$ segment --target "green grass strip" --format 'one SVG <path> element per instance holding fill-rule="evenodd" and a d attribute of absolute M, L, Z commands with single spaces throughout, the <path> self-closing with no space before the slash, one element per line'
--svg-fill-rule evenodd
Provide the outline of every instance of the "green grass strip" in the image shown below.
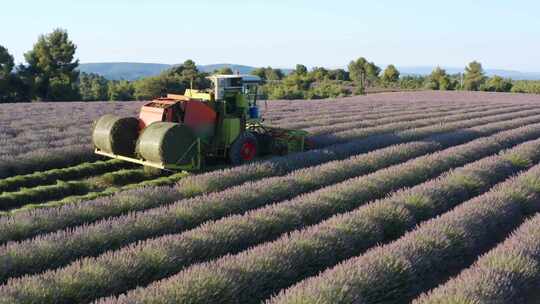
<path fill-rule="evenodd" d="M 130 166 L 128 163 L 117 160 L 108 160 L 106 161 L 100 161 L 89 163 L 84 163 L 76 166 L 33 173 L 25 175 L 19 175 L 3 179 L 0 179 L 0 193 L 5 192 L 13 192 L 21 190 L 21 188 L 27 188 L 56 183 L 59 179 L 64 181 L 83 178 L 94 175 L 97 175 L 121 169 Z"/>

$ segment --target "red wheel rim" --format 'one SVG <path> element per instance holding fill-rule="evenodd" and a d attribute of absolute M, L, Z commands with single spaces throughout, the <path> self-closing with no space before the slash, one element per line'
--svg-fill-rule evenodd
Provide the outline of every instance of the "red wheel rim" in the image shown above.
<path fill-rule="evenodd" d="M 240 150 L 240 155 L 243 160 L 251 160 L 255 157 L 256 149 L 255 144 L 249 141 L 243 144 Z"/>

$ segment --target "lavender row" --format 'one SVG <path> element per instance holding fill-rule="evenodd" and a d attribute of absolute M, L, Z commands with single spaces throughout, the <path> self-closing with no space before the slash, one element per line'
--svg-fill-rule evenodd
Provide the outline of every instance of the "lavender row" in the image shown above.
<path fill-rule="evenodd" d="M 10 107 L 10 111 L 6 111 L 6 117 L 2 116 L 3 111 L 0 111 L 0 120 L 6 123 L 2 128 L 2 133 L 9 136 L 5 139 L 10 139 L 7 144 L 11 142 L 19 144 L 26 142 L 27 143 L 52 141 L 77 134 L 81 134 L 85 130 L 90 130 L 93 120 L 106 113 L 111 112 L 121 115 L 133 115 L 136 113 L 135 108 L 131 103 L 121 104 L 112 104 L 82 104 L 78 105 L 64 104 L 51 104 L 45 107 L 33 104 L 26 104 L 26 108 L 17 113 L 17 107 Z M 18 153 L 28 152 L 30 150 L 23 150 Z M 73 121 L 77 121 L 77 125 L 73 125 Z M 135 105 L 140 105 L 140 103 L 132 103 Z M 20 117 L 16 114 L 21 113 Z"/>
<path fill-rule="evenodd" d="M 62 139 L 48 141 L 46 140 L 31 142 L 24 144 L 18 144 L 13 142 L 7 143 L 3 143 L 0 139 L 0 144 L 7 148 L 0 152 L 0 157 L 4 158 L 11 157 L 15 157 L 18 155 L 45 148 L 53 149 L 71 146 L 84 144 L 88 143 L 89 139 L 85 133 L 84 137 L 77 135 L 73 136 L 72 134 L 62 134 Z"/>
<path fill-rule="evenodd" d="M 285 117 L 276 121 L 269 121 L 269 124 L 282 127 L 291 128 L 301 128 L 301 129 L 313 127 L 317 127 L 340 123 L 348 122 L 361 115 L 357 113 L 349 111 L 330 115 L 326 114 L 315 116 L 303 116 L 295 117 L 297 116 Z M 404 107 L 395 107 L 387 109 L 377 109 L 377 111 L 372 110 L 362 115 L 362 120 L 367 121 L 388 117 L 392 117 L 398 115 L 407 115 L 427 111 L 425 108 L 416 108 L 408 109 Z M 450 107 L 441 107 L 434 110 L 438 110 L 444 108 L 446 109 Z M 453 108 L 457 108 L 455 105 Z"/>
<path fill-rule="evenodd" d="M 19 240 L 39 234 L 82 224 L 112 216 L 117 216 L 130 211 L 142 210 L 162 205 L 170 204 L 177 200 L 196 196 L 204 193 L 220 191 L 239 184 L 268 177 L 282 175 L 295 170 L 316 165 L 336 159 L 343 159 L 352 155 L 415 139 L 409 131 L 406 137 L 401 137 L 399 133 L 385 136 L 374 136 L 366 140 L 357 141 L 327 149 L 315 150 L 272 159 L 268 161 L 212 172 L 208 174 L 191 176 L 181 180 L 175 188 L 163 187 L 147 188 L 124 192 L 114 196 L 84 203 L 53 208 L 22 212 L 9 217 L 0 217 L 0 241 Z M 455 138 L 466 138 L 473 139 L 507 129 L 515 128 L 540 121 L 540 116 L 534 116 L 521 119 L 515 119 L 490 124 L 458 132 L 459 136 L 440 135 L 455 144 L 460 142 Z M 421 128 L 417 139 L 440 133 L 444 130 L 452 130 L 443 124 L 435 126 L 431 135 L 426 128 Z M 464 121 L 460 124 L 453 124 L 453 130 L 459 130 L 461 126 L 472 126 L 476 120 L 479 124 L 486 123 L 486 119 Z M 495 117 L 491 120 L 498 121 L 500 117 Z M 513 115 L 520 117 L 519 113 Z"/>
<path fill-rule="evenodd" d="M 492 185 L 503 180 L 512 174 L 527 167 L 525 160 L 530 162 L 540 160 L 540 139 L 516 148 L 510 152 L 501 156 L 487 158 L 445 175 L 435 180 L 405 191 L 399 192 L 386 199 L 369 204 L 352 212 L 334 217 L 315 226 L 283 236 L 276 241 L 258 246 L 236 255 L 226 257 L 204 264 L 193 266 L 170 278 L 130 293 L 117 302 L 157 300 L 167 302 L 183 302 L 189 299 L 198 303 L 209 303 L 220 299 L 225 302 L 236 300 L 241 303 L 257 303 L 275 292 L 337 263 L 342 260 L 358 254 L 380 242 L 384 242 L 395 238 L 413 228 L 415 224 L 445 211 L 478 194 L 488 190 Z M 268 219 L 262 216 L 258 222 L 252 220 L 243 230 L 254 229 L 264 235 L 264 229 L 259 229 L 259 222 L 272 222 L 277 220 L 272 216 Z M 207 228 L 222 237 L 223 231 L 231 229 L 225 226 L 218 229 Z M 514 162 L 507 160 L 508 155 L 519 155 L 521 161 Z M 161 246 L 172 252 L 175 247 L 165 242 Z M 191 239 L 204 238 L 204 234 L 192 234 Z M 301 218 L 289 218 L 290 221 L 301 221 Z M 189 248 L 200 249 L 196 243 Z M 279 220 L 276 226 L 282 225 Z"/>
<path fill-rule="evenodd" d="M 517 106 L 512 108 L 498 109 L 487 111 L 482 111 L 463 114 L 449 115 L 442 118 L 437 118 L 420 120 L 413 122 L 397 122 L 369 128 L 354 129 L 330 134 L 311 136 L 310 139 L 314 145 L 319 147 L 346 142 L 351 140 L 369 136 L 376 134 L 400 131 L 415 127 L 417 128 L 431 125 L 443 122 L 448 123 L 468 119 L 472 119 L 485 117 L 493 115 L 511 115 L 514 113 L 523 113 L 524 116 L 537 114 L 538 108 L 532 108 L 529 106 Z"/>
<path fill-rule="evenodd" d="M 512 106 L 508 108 L 497 108 L 488 110 L 484 109 L 480 109 L 476 111 L 458 111 L 455 113 L 447 114 L 443 113 L 439 115 L 435 114 L 427 118 L 410 121 L 404 120 L 400 120 L 385 124 L 362 128 L 362 122 L 354 122 L 351 124 L 361 126 L 358 128 L 352 128 L 350 123 L 342 124 L 348 127 L 346 131 L 339 131 L 343 125 L 328 126 L 318 129 L 320 133 L 330 132 L 330 134 L 312 134 L 309 138 L 317 147 L 325 146 L 338 143 L 342 143 L 354 139 L 371 136 L 377 134 L 387 133 L 405 130 L 413 127 L 417 127 L 429 126 L 438 123 L 446 123 L 468 119 L 472 119 L 491 115 L 515 113 L 522 111 L 532 111 L 530 106 L 525 107 L 521 106 Z M 532 108 L 533 114 L 539 108 Z"/>
<path fill-rule="evenodd" d="M 262 106 L 261 111 L 265 118 L 272 122 L 281 123 L 293 119 L 297 119 L 300 121 L 323 117 L 333 117 L 348 113 L 349 113 L 349 110 L 367 113 L 376 113 L 386 111 L 404 110 L 408 107 L 402 103 L 396 103 L 382 104 L 377 106 L 351 102 L 347 103 L 329 103 L 307 104 L 302 107 L 298 107 L 294 109 L 279 108 L 276 104 L 269 102 Z M 435 108 L 442 106 L 447 106 L 447 104 L 436 103 L 428 105 L 420 103 L 412 103 L 408 105 L 412 108 L 426 109 L 429 105 Z M 465 106 L 470 104 L 460 103 Z"/>
<path fill-rule="evenodd" d="M 500 107 L 495 108 L 491 106 L 477 106 L 479 107 L 474 107 L 454 109 L 431 110 L 425 113 L 419 113 L 416 111 L 412 114 L 406 114 L 394 116 L 386 116 L 382 118 L 370 121 L 371 120 L 361 120 L 354 117 L 351 119 L 338 123 L 329 125 L 319 126 L 311 128 L 307 128 L 304 130 L 309 132 L 311 136 L 316 136 L 340 132 L 346 130 L 371 127 L 375 127 L 398 122 L 409 122 L 422 119 L 437 118 L 442 118 L 441 121 L 445 121 L 446 117 L 460 114 L 487 111 L 497 109 L 502 109 L 507 107 Z M 507 108 L 512 108 L 512 106 L 508 106 Z"/>
<path fill-rule="evenodd" d="M 18 243 L 10 243 L 0 249 L 0 262 L 6 266 L 2 271 L 0 279 L 39 271 L 60 266 L 81 256 L 90 256 L 125 245 L 134 241 L 185 230 L 194 227 L 202 222 L 241 212 L 327 185 L 346 180 L 342 183 L 313 192 L 262 210 L 254 212 L 253 218 L 268 218 L 272 224 L 263 235 L 268 238 L 274 238 L 287 231 L 318 222 L 334 214 L 349 210 L 368 200 L 376 198 L 387 192 L 425 180 L 451 168 L 493 153 L 522 141 L 540 136 L 540 124 L 500 134 L 491 138 L 480 139 L 465 145 L 452 148 L 442 152 L 412 160 L 399 166 L 394 166 L 364 177 L 349 179 L 432 151 L 441 149 L 445 143 L 416 143 L 389 148 L 343 161 L 329 163 L 318 167 L 301 170 L 288 175 L 232 188 L 228 190 L 186 201 L 181 201 L 171 206 L 100 222 L 73 230 L 59 232 Z M 257 235 L 242 236 L 241 235 L 222 235 L 223 239 L 258 240 Z M 229 228 L 234 226 L 235 218 L 222 224 Z M 440 162 L 439 166 L 432 168 L 433 162 Z M 16 252 L 28 252 L 23 257 Z M 274 225 L 284 227 L 278 230 Z M 69 246 L 64 245 L 69 239 Z"/>
<path fill-rule="evenodd" d="M 99 159 L 93 152 L 91 144 L 85 144 L 83 145 L 79 145 L 52 149 L 46 148 L 11 157 L 0 157 L 0 178 L 4 178 L 24 174 L 28 174 L 39 171 L 48 170 L 56 168 L 63 168 L 87 162 L 93 162 Z"/>
<path fill-rule="evenodd" d="M 540 283 L 540 272 L 538 266 L 540 262 L 540 215 L 536 215 L 521 226 L 506 240 L 483 256 L 470 268 L 465 270 L 456 277 L 430 292 L 415 299 L 413 303 L 419 304 L 438 303 L 473 303 L 482 304 L 531 303 L 538 299 L 538 287 Z"/>
<path fill-rule="evenodd" d="M 318 195 L 307 195 L 303 199 L 286 202 L 251 212 L 241 216 L 235 216 L 209 223 L 183 234 L 171 235 L 137 244 L 96 258 L 83 259 L 63 269 L 21 280 L 25 286 L 30 281 L 55 295 L 54 301 L 86 302 L 98 296 L 123 292 L 138 285 L 145 285 L 154 280 L 168 276 L 192 264 L 243 250 L 266 241 L 272 240 L 284 233 L 319 221 L 336 213 L 352 209 L 369 199 L 366 191 L 358 196 L 342 188 L 337 191 L 330 189 Z M 342 259 L 360 251 L 362 245 L 366 248 L 404 232 L 413 226 L 415 220 L 419 221 L 448 209 L 466 199 L 490 188 L 493 184 L 526 167 L 527 163 L 540 159 L 540 140 L 523 145 L 502 156 L 485 159 L 434 181 L 407 191 L 349 214 L 331 219 L 301 233 L 294 234 L 270 245 L 263 245 L 265 250 L 256 250 L 258 258 L 268 261 L 280 261 L 281 265 L 271 264 L 268 269 L 260 270 L 264 273 L 268 273 L 269 277 L 259 276 L 242 268 L 245 280 L 232 288 L 236 290 L 257 290 L 257 295 L 230 293 L 230 298 L 225 297 L 216 289 L 207 290 L 227 301 L 236 298 L 243 304 L 265 296 L 258 291 L 272 292 L 282 287 L 272 286 L 275 278 L 276 284 L 284 284 L 292 271 L 291 260 L 289 256 L 271 256 L 280 248 L 292 248 L 288 242 L 296 237 L 298 246 L 305 249 L 310 244 L 314 243 L 325 248 L 307 249 L 311 252 L 320 252 L 331 261 L 338 259 L 325 251 L 339 252 Z M 409 217 L 404 221 L 402 217 L 391 218 L 404 213 L 394 212 L 384 213 L 400 202 L 408 202 L 420 196 L 424 199 L 416 210 L 411 205 Z M 297 267 L 295 277 L 315 271 L 324 264 L 318 254 L 305 259 Z M 65 276 L 73 279 L 70 283 L 82 287 L 92 298 L 72 298 L 63 291 L 70 288 L 60 283 Z M 105 278 L 91 273 L 106 266 L 112 274 Z M 348 240 L 343 246 L 354 246 L 343 249 L 338 246 L 336 251 L 331 251 L 336 239 Z M 362 232 L 365 221 L 381 228 Z M 148 256 L 159 256 L 161 260 L 150 263 Z M 246 268 L 252 268 L 253 262 L 244 260 Z M 287 276 L 277 273 L 284 268 L 288 269 Z M 194 300 L 213 302 L 211 298 L 198 299 Z M 520 161 L 508 161 L 507 157 L 515 160 L 518 155 Z M 259 283 L 261 288 L 254 287 L 254 282 Z M 363 186 L 371 184 L 367 179 Z M 440 206 L 434 210 L 429 206 Z M 199 286 L 195 290 L 205 290 Z M 345 197 L 340 200 L 332 197 Z M 405 166 L 399 170 L 410 169 Z M 380 216 L 385 214 L 383 221 Z"/>
<path fill-rule="evenodd" d="M 271 120 L 270 124 L 287 127 L 288 128 L 307 128 L 319 126 L 323 126 L 332 124 L 348 122 L 356 116 L 360 116 L 359 114 L 347 109 L 341 113 L 325 114 L 314 116 L 293 116 L 285 117 L 279 120 Z M 362 120 L 370 120 L 399 115 L 403 115 L 419 113 L 423 112 L 458 109 L 483 106 L 493 108 L 505 106 L 510 106 L 510 104 L 469 105 L 461 104 L 459 105 L 453 104 L 451 105 L 427 106 L 426 105 L 420 106 L 411 105 L 408 107 L 405 105 L 396 106 L 385 108 L 377 108 L 377 110 L 369 110 L 368 112 L 364 112 Z"/>
<path fill-rule="evenodd" d="M 494 106 L 506 104 L 527 104 L 534 105 L 534 100 L 524 101 L 518 103 L 509 101 L 491 102 L 462 102 L 441 102 L 433 99 L 429 101 L 423 101 L 417 102 L 409 100 L 405 102 L 402 100 L 398 100 L 388 103 L 383 103 L 365 104 L 356 102 L 320 103 L 316 104 L 312 103 L 305 104 L 294 109 L 279 108 L 279 106 L 270 107 L 268 110 L 263 105 L 263 113 L 266 118 L 273 123 L 281 123 L 295 119 L 299 121 L 309 121 L 316 117 L 321 118 L 326 117 L 331 118 L 342 115 L 347 114 L 350 108 L 359 111 L 370 111 L 373 113 L 389 110 L 396 110 L 417 109 L 421 110 L 428 109 L 436 109 L 440 107 L 444 107 L 450 105 L 466 106 L 485 105 L 492 105 Z M 266 103 L 269 105 L 274 105 L 277 103 Z"/>
<path fill-rule="evenodd" d="M 529 216 L 540 211 L 540 166 L 536 166 L 527 172 L 496 187 L 491 191 L 466 203 L 439 217 L 422 224 L 418 228 L 392 243 L 374 248 L 363 255 L 349 260 L 313 278 L 307 280 L 283 292 L 269 303 L 308 303 L 316 299 L 317 303 L 349 303 L 353 300 L 357 303 L 399 303 L 408 302 L 421 293 L 432 288 L 472 262 L 477 256 L 490 248 L 507 235 Z"/>
<path fill-rule="evenodd" d="M 0 283 L 9 277 L 38 272 L 51 268 L 62 266 L 79 257 L 96 255 L 108 250 L 118 248 L 139 240 L 188 229 L 197 225 L 208 219 L 215 219 L 234 212 L 239 212 L 289 198 L 313 190 L 371 172 L 440 149 L 440 144 L 432 143 L 414 143 L 395 146 L 342 161 L 331 162 L 323 165 L 297 171 L 285 176 L 271 178 L 231 188 L 224 191 L 198 197 L 190 200 L 180 201 L 168 207 L 140 213 L 134 213 L 118 218 L 112 218 L 86 226 L 43 235 L 17 243 L 10 243 L 0 248 L 0 264 L 5 265 L 0 271 Z M 292 201 L 303 201 L 304 197 Z"/>
<path fill-rule="evenodd" d="M 443 118 L 450 117 L 451 120 L 455 116 L 472 113 L 483 113 L 487 112 L 504 113 L 503 109 L 507 109 L 510 111 L 517 109 L 524 109 L 524 106 L 520 105 L 518 106 L 514 105 L 502 106 L 480 105 L 482 106 L 476 106 L 464 108 L 452 108 L 450 109 L 444 108 L 440 110 L 431 109 L 429 112 L 425 113 L 404 114 L 400 113 L 391 116 L 385 115 L 380 116 L 378 119 L 370 120 L 365 120 L 363 115 L 354 116 L 347 121 L 331 125 L 318 126 L 318 128 L 310 130 L 310 137 L 319 136 L 323 134 L 329 134 L 353 128 L 359 128 L 376 127 L 380 128 L 387 125 L 398 122 L 405 122 L 411 125 L 414 121 L 431 119 L 432 122 L 437 118 Z M 529 105 L 526 109 L 532 109 Z M 400 129 L 391 129 L 395 131 Z M 366 131 L 372 133 L 372 131 Z"/>

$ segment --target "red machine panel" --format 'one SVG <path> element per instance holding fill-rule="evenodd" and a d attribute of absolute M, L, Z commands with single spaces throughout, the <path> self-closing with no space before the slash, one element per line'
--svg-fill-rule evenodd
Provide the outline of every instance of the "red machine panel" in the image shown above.
<path fill-rule="evenodd" d="M 217 114 L 211 107 L 207 105 L 202 102 L 194 100 L 184 102 L 184 124 L 193 128 L 193 129 L 197 129 L 199 126 L 203 126 L 211 124 L 215 124 L 216 120 Z"/>

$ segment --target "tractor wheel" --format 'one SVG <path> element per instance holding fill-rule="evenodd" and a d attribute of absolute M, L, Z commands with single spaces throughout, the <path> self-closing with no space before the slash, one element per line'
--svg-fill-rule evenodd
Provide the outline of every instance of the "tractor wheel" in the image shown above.
<path fill-rule="evenodd" d="M 256 137 L 252 134 L 248 132 L 244 132 L 243 134 L 239 135 L 237 139 L 233 143 L 230 148 L 229 152 L 229 156 L 230 162 L 234 165 L 239 165 L 250 161 L 254 159 L 257 154 L 257 142 Z"/>

